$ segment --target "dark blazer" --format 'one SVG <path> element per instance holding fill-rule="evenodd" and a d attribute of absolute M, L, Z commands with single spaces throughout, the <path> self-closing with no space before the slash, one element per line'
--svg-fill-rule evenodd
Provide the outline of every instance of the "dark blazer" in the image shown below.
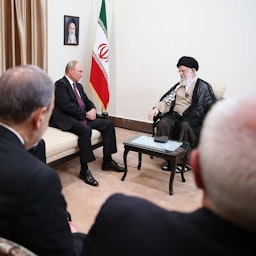
<path fill-rule="evenodd" d="M 255 233 L 249 232 L 217 216 L 205 208 L 203 208 L 191 213 L 181 213 L 165 210 L 143 199 L 118 194 L 110 197 L 102 207 L 86 240 L 85 248 L 85 255 L 137 256 L 152 255 L 185 256 L 189 255 L 206 256 L 220 256 L 255 255 L 255 250 L 256 238 Z"/>
<path fill-rule="evenodd" d="M 80 121 L 84 120 L 86 115 L 86 111 L 88 111 L 92 109 L 92 108 L 96 108 L 93 102 L 89 99 L 85 93 L 81 84 L 77 83 L 76 85 L 81 97 L 85 104 L 87 110 L 82 110 L 79 106 L 77 102 L 75 94 L 67 78 L 65 76 L 59 80 L 55 84 L 55 106 L 51 117 L 50 124 L 52 126 L 60 128 L 62 130 L 67 130 L 71 129 L 72 125 L 72 120 L 74 119 Z"/>
<path fill-rule="evenodd" d="M 14 241 L 24 246 L 39 255 L 74 255 L 74 243 L 67 220 L 66 209 L 66 203 L 61 192 L 62 187 L 58 175 L 51 168 L 26 151 L 24 147 L 16 135 L 9 130 L 0 125 L 0 236 Z"/>

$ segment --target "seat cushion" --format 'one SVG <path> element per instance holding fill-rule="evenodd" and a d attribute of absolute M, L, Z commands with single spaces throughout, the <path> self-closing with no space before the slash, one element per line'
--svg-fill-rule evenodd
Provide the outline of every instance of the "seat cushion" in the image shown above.
<path fill-rule="evenodd" d="M 78 136 L 72 133 L 68 132 L 62 131 L 59 129 L 51 127 L 48 127 L 44 135 L 43 136 L 44 141 L 45 139 L 46 149 L 46 162 L 49 163 L 57 160 L 77 152 L 79 151 L 78 144 Z M 91 140 L 93 145 L 101 141 L 102 140 L 100 132 L 96 130 L 92 130 L 92 135 Z"/>
<path fill-rule="evenodd" d="M 225 86 L 221 84 L 211 84 L 212 86 L 212 88 L 216 97 L 217 100 L 219 100 L 223 98 L 224 96 L 225 90 Z"/>

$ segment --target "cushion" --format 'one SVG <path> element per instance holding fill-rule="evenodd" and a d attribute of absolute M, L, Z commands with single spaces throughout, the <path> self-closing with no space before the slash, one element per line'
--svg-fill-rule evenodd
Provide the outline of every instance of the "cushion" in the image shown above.
<path fill-rule="evenodd" d="M 46 149 L 46 162 L 49 163 L 57 160 L 66 156 L 70 155 L 79 151 L 78 144 L 78 136 L 72 133 L 64 131 L 62 131 L 59 129 L 51 127 L 48 127 L 44 135 L 43 136 L 44 141 L 45 139 Z M 102 141 L 101 133 L 98 131 L 93 129 L 91 139 L 92 145 L 94 145 Z"/>

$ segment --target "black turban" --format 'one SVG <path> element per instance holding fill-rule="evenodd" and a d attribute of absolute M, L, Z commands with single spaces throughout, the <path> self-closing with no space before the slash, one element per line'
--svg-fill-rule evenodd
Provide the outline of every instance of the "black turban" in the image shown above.
<path fill-rule="evenodd" d="M 192 57 L 184 56 L 180 58 L 177 64 L 177 67 L 182 66 L 182 65 L 190 68 L 195 68 L 196 70 L 197 71 L 199 67 L 198 62 Z"/>

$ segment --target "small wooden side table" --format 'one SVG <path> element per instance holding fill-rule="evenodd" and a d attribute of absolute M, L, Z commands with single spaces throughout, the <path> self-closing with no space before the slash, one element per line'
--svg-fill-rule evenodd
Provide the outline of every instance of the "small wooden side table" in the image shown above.
<path fill-rule="evenodd" d="M 123 182 L 127 175 L 128 170 L 127 169 L 127 156 L 129 151 L 133 151 L 138 152 L 138 164 L 137 168 L 140 169 L 142 162 L 142 154 L 146 154 L 152 156 L 160 157 L 166 160 L 168 164 L 168 168 L 171 173 L 169 183 L 169 194 L 173 196 L 173 182 L 176 171 L 178 161 L 181 161 L 182 163 L 181 177 L 183 182 L 185 182 L 184 171 L 185 167 L 187 163 L 188 156 L 188 152 L 190 147 L 189 143 L 185 142 L 170 140 L 166 143 L 162 143 L 154 142 L 154 137 L 149 136 L 145 135 L 137 135 L 130 138 L 124 142 L 124 148 L 123 159 L 125 167 L 125 171 L 121 179 Z"/>

